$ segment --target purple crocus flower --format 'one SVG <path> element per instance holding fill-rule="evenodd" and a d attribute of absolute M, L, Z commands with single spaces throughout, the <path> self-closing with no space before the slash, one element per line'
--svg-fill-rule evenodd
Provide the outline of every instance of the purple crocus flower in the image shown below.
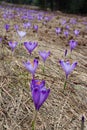
<path fill-rule="evenodd" d="M 79 35 L 80 31 L 78 30 L 74 30 L 74 33 L 77 37 Z"/>
<path fill-rule="evenodd" d="M 66 48 L 64 55 L 65 53 L 65 57 L 66 56 L 68 52 Z"/>
<path fill-rule="evenodd" d="M 26 29 L 31 27 L 31 23 L 27 22 L 29 23 L 24 23 L 23 25 L 25 29 L 26 27 Z"/>
<path fill-rule="evenodd" d="M 34 78 L 35 73 L 38 66 L 38 60 L 36 59 L 35 58 L 32 64 L 30 61 L 28 61 L 23 63 L 27 70 L 32 74 L 33 78 Z"/>
<path fill-rule="evenodd" d="M 36 33 L 38 30 L 38 25 L 34 25 L 33 28 Z"/>
<path fill-rule="evenodd" d="M 30 15 L 28 17 L 29 20 L 34 20 L 34 16 Z"/>
<path fill-rule="evenodd" d="M 7 16 L 4 12 L 3 17 L 6 21 Z"/>
<path fill-rule="evenodd" d="M 2 42 L 2 38 L 0 38 L 0 44 Z"/>
<path fill-rule="evenodd" d="M 4 26 L 7 32 L 9 30 L 10 26 L 9 24 L 5 24 L 5 26 Z"/>
<path fill-rule="evenodd" d="M 26 49 L 27 49 L 30 54 L 31 54 L 33 50 L 37 47 L 38 43 L 36 42 L 24 42 L 24 45 Z"/>
<path fill-rule="evenodd" d="M 25 36 L 26 34 L 26 32 L 17 30 L 17 32 L 20 37 L 21 38 Z"/>
<path fill-rule="evenodd" d="M 47 16 L 44 17 L 45 22 L 48 22 L 49 21 L 49 17 Z"/>
<path fill-rule="evenodd" d="M 32 80 L 30 85 L 32 89 L 31 88 L 32 97 L 35 107 L 35 108 L 38 112 L 40 108 L 41 107 L 48 97 L 50 92 L 50 89 L 47 89 L 45 86 L 45 81 L 36 80 Z"/>
<path fill-rule="evenodd" d="M 46 60 L 50 54 L 50 51 L 46 52 L 47 51 L 39 51 L 39 55 L 42 57 L 44 64 Z"/>
<path fill-rule="evenodd" d="M 9 43 L 8 41 L 9 46 L 12 50 L 12 53 L 16 47 L 18 43 L 16 42 L 14 42 L 10 41 Z"/>
<path fill-rule="evenodd" d="M 74 69 L 77 65 L 77 62 L 74 62 L 71 66 L 69 62 L 70 61 L 63 62 L 65 61 L 61 60 L 59 62 L 65 72 L 66 76 L 66 80 L 68 77 L 68 76 Z"/>
<path fill-rule="evenodd" d="M 19 27 L 18 25 L 14 25 L 14 29 L 17 31 Z"/>
<path fill-rule="evenodd" d="M 73 19 L 70 19 L 70 23 L 72 24 L 76 24 L 77 23 L 75 18 L 71 18 Z"/>
<path fill-rule="evenodd" d="M 70 27 L 69 25 L 68 25 L 66 25 L 66 29 L 68 29 L 69 31 Z"/>
<path fill-rule="evenodd" d="M 56 32 L 57 36 L 61 31 L 61 28 L 57 27 L 56 28 Z"/>
<path fill-rule="evenodd" d="M 77 46 L 77 42 L 74 40 L 70 40 L 69 42 L 71 53 L 73 49 Z"/>
<path fill-rule="evenodd" d="M 67 29 L 65 32 L 64 30 L 64 34 L 67 38 L 69 34 L 68 30 Z"/>
<path fill-rule="evenodd" d="M 43 18 L 43 16 L 39 14 L 37 17 L 37 19 L 41 21 Z"/>
<path fill-rule="evenodd" d="M 66 24 L 66 20 L 62 20 L 61 23 L 62 25 Z"/>

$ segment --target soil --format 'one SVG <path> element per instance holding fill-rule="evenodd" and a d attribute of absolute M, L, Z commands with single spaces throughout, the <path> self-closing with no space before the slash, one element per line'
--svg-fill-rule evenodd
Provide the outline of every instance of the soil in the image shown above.
<path fill-rule="evenodd" d="M 33 76 L 27 71 L 23 65 L 23 62 L 28 60 L 33 61 L 36 57 L 39 62 L 39 66 L 37 70 L 35 75 L 35 79 L 44 79 L 46 82 L 46 87 L 51 89 L 51 91 L 49 96 L 45 103 L 41 107 L 37 115 L 36 124 L 36 130 L 83 130 L 87 130 L 87 16 L 80 16 L 69 14 L 65 14 L 59 11 L 55 12 L 46 11 L 30 9 L 26 9 L 26 6 L 21 8 L 17 10 L 18 6 L 10 5 L 4 5 L 0 7 L 0 36 L 3 40 L 0 44 L 0 130 L 31 130 L 31 124 L 34 114 L 35 109 L 33 103 L 31 95 L 30 86 L 30 82 Z M 63 89 L 65 78 L 65 74 L 60 65 L 58 61 L 62 59 L 65 60 L 69 60 L 71 64 L 75 61 L 78 62 L 77 66 L 73 72 L 70 75 L 68 79 L 67 84 L 65 91 Z M 38 42 L 37 48 L 33 51 L 31 57 L 28 52 L 25 48 L 23 44 L 26 41 Z M 42 71 L 43 61 L 39 55 L 38 51 L 44 51 L 42 50 L 50 51 L 51 53 L 46 62 L 45 67 L 45 72 L 44 75 Z M 76 40 L 78 44 L 72 53 L 70 58 L 70 48 L 68 43 L 71 39 Z M 16 41 L 20 44 L 15 49 L 13 55 L 10 48 L 8 45 L 8 41 Z M 26 36 L 20 40 L 20 38 L 14 28 L 16 24 L 19 26 L 19 31 L 26 31 Z M 20 18 L 24 15 L 27 16 L 27 11 L 31 17 L 33 15 L 34 20 L 22 19 Z M 22 24 L 27 22 L 31 22 L 31 26 L 29 29 L 25 29 Z M 70 26 L 69 31 L 69 35 L 66 39 L 64 32 L 66 29 L 66 25 Z M 8 19 L 12 15 L 8 14 L 8 18 L 5 19 L 3 18 L 3 14 L 8 13 L 8 12 L 14 14 L 14 17 Z M 60 27 L 62 31 L 59 35 L 56 35 L 55 28 Z M 10 25 L 9 31 L 8 29 L 7 33 L 4 27 L 5 23 Z M 36 33 L 33 29 L 33 25 L 38 25 L 38 32 Z M 81 120 L 82 116 L 84 116 L 84 128 L 82 129 L 81 128 L 82 121 Z M 79 36 L 75 36 L 74 31 L 76 29 L 80 31 Z M 43 20 L 38 20 L 37 17 L 40 13 L 43 17 Z M 76 21 L 75 25 L 69 21 L 74 19 Z M 66 48 L 68 51 L 66 58 L 64 55 Z M 45 21 L 45 16 L 49 17 L 49 21 Z M 66 24 L 62 24 L 62 20 L 66 20 Z"/>

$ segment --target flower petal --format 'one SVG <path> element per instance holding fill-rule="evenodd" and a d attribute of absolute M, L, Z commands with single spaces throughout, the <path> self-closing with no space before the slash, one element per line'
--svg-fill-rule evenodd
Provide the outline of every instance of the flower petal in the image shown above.
<path fill-rule="evenodd" d="M 39 51 L 39 54 L 43 60 L 44 63 L 50 54 L 50 51 L 46 52 L 47 51 Z"/>
<path fill-rule="evenodd" d="M 77 65 L 77 62 L 74 62 L 71 66 L 71 70 L 72 72 Z"/>
<path fill-rule="evenodd" d="M 38 109 L 39 107 L 38 106 L 40 98 L 40 91 L 38 87 L 37 87 L 33 89 L 32 94 L 33 101 L 35 106 L 36 110 L 40 110 Z"/>
<path fill-rule="evenodd" d="M 50 89 L 43 88 L 41 91 L 40 96 L 40 98 L 38 106 L 38 111 L 40 108 L 43 104 L 49 95 L 50 91 Z"/>

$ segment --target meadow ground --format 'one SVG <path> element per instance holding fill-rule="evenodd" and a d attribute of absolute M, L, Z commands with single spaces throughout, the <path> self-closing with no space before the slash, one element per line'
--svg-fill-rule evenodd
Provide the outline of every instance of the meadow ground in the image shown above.
<path fill-rule="evenodd" d="M 84 130 L 87 130 L 87 17 L 67 14 L 64 14 L 58 11 L 53 13 L 51 12 L 46 12 L 39 10 L 34 11 L 30 11 L 30 15 L 34 17 L 34 20 L 21 19 L 21 16 L 25 14 L 28 9 L 24 8 L 18 13 L 13 7 L 11 8 L 6 5 L 0 8 L 0 36 L 3 40 L 0 44 L 0 130 L 31 130 L 31 122 L 33 118 L 34 112 L 34 107 L 31 96 L 30 88 L 29 84 L 32 78 L 31 74 L 27 71 L 23 65 L 23 62 L 28 60 L 32 61 L 36 57 L 39 62 L 39 66 L 36 72 L 35 77 L 37 79 L 44 79 L 46 82 L 46 87 L 51 89 L 49 97 L 40 109 L 37 116 L 36 125 L 36 130 L 81 130 L 81 118 L 83 114 L 85 118 L 84 126 Z M 72 63 L 77 60 L 78 64 L 74 71 L 70 74 L 65 91 L 63 93 L 63 86 L 65 78 L 65 74 L 60 65 L 59 62 L 60 59 L 68 60 Z M 50 51 L 51 53 L 50 57 L 47 59 L 45 69 L 45 74 L 43 74 L 42 69 L 43 63 L 41 58 L 38 53 L 39 50 L 44 51 L 42 50 Z M 34 41 L 38 42 L 37 48 L 33 51 L 31 57 L 28 52 L 23 45 L 24 41 Z M 77 47 L 74 49 L 70 58 L 64 56 L 65 49 L 68 49 L 68 54 L 70 54 L 69 41 L 72 39 L 76 40 L 78 43 Z M 8 45 L 8 41 L 12 41 L 10 40 L 20 43 L 15 50 L 13 56 L 9 46 Z M 26 31 L 26 35 L 21 41 L 17 33 L 14 28 L 17 23 L 19 27 L 19 30 Z M 3 16 L 4 13 L 8 12 L 8 9 L 15 17 L 8 19 L 9 18 L 4 19 Z M 28 29 L 24 29 L 23 23 L 29 22 L 33 25 Z M 69 31 L 69 35 L 66 39 L 64 32 L 66 29 L 66 25 L 70 26 Z M 56 27 L 61 27 L 61 33 L 57 36 L 55 32 Z M 37 34 L 32 28 L 34 24 L 39 26 Z M 4 27 L 5 23 L 11 25 L 7 33 Z M 39 13 L 44 17 L 43 20 L 36 20 Z M 75 36 L 74 31 L 76 29 L 80 31 L 79 36 Z M 44 19 L 47 15 L 50 19 L 47 23 Z M 73 20 L 77 20 L 75 24 L 69 22 Z M 66 22 L 64 25 L 62 22 L 64 19 Z"/>

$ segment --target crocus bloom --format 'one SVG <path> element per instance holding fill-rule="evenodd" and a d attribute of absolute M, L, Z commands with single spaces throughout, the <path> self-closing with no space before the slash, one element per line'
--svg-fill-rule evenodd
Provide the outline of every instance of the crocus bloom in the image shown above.
<path fill-rule="evenodd" d="M 47 51 L 39 51 L 39 55 L 42 57 L 44 64 L 46 60 L 50 54 L 50 51 L 46 52 Z"/>
<path fill-rule="evenodd" d="M 71 51 L 77 46 L 77 42 L 73 40 L 70 40 L 69 43 Z"/>
<path fill-rule="evenodd" d="M 74 33 L 77 37 L 79 35 L 80 31 L 78 30 L 74 30 Z"/>
<path fill-rule="evenodd" d="M 14 29 L 17 31 L 19 27 L 18 25 L 14 25 Z"/>
<path fill-rule="evenodd" d="M 7 15 L 6 14 L 3 14 L 3 17 L 6 21 Z"/>
<path fill-rule="evenodd" d="M 61 28 L 57 27 L 56 28 L 56 32 L 57 36 L 61 31 Z"/>
<path fill-rule="evenodd" d="M 66 25 L 66 29 L 68 29 L 69 31 L 70 27 L 69 25 L 68 25 Z"/>
<path fill-rule="evenodd" d="M 65 52 L 65 56 L 66 56 L 68 52 L 66 48 Z"/>
<path fill-rule="evenodd" d="M 64 30 L 64 34 L 67 38 L 69 34 L 68 30 L 67 29 L 65 32 Z"/>
<path fill-rule="evenodd" d="M 34 18 L 34 16 L 30 15 L 28 17 L 29 20 L 33 20 Z"/>
<path fill-rule="evenodd" d="M 31 54 L 33 50 L 37 47 L 38 43 L 36 42 L 24 42 L 24 45 L 26 49 L 27 49 L 30 54 Z"/>
<path fill-rule="evenodd" d="M 8 31 L 10 27 L 9 23 L 8 25 L 7 23 L 5 26 L 6 31 Z"/>
<path fill-rule="evenodd" d="M 38 112 L 40 108 L 41 107 L 48 97 L 50 92 L 50 89 L 47 89 L 45 86 L 45 81 L 35 80 L 34 79 L 32 80 L 30 85 L 32 89 L 31 88 L 32 97 L 35 107 L 35 108 Z"/>
<path fill-rule="evenodd" d="M 9 44 L 9 45 L 12 50 L 13 52 L 16 47 L 18 43 L 17 42 L 13 42 L 11 41 L 7 43 Z"/>
<path fill-rule="evenodd" d="M 66 80 L 68 77 L 68 76 L 74 69 L 77 65 L 77 62 L 74 62 L 71 66 L 69 62 L 70 61 L 63 62 L 65 61 L 61 60 L 59 62 L 65 72 L 66 76 Z"/>
<path fill-rule="evenodd" d="M 24 23 L 23 25 L 25 29 L 26 27 L 26 29 L 31 27 L 31 23 L 27 22 L 29 23 Z"/>
<path fill-rule="evenodd" d="M 61 23 L 63 26 L 66 22 L 66 20 L 62 20 Z"/>
<path fill-rule="evenodd" d="M 76 19 L 72 18 L 71 20 L 70 18 L 70 23 L 72 24 L 76 24 L 76 22 L 77 24 Z"/>
<path fill-rule="evenodd" d="M 2 38 L 0 38 L 0 44 L 2 42 Z"/>
<path fill-rule="evenodd" d="M 25 36 L 26 34 L 26 32 L 17 30 L 18 34 L 20 37 L 21 38 Z"/>
<path fill-rule="evenodd" d="M 42 20 L 43 18 L 43 16 L 42 15 L 38 15 L 37 18 L 38 20 Z"/>
<path fill-rule="evenodd" d="M 28 61 L 23 63 L 26 68 L 32 75 L 34 77 L 36 70 L 38 66 L 38 60 L 36 59 L 35 58 L 32 64 L 30 61 Z"/>
<path fill-rule="evenodd" d="M 34 25 L 33 28 L 36 33 L 38 30 L 38 25 Z"/>
<path fill-rule="evenodd" d="M 85 117 L 83 115 L 81 119 L 82 123 L 84 123 L 85 119 Z"/>
<path fill-rule="evenodd" d="M 44 17 L 45 22 L 48 22 L 49 21 L 49 17 L 47 16 Z"/>

